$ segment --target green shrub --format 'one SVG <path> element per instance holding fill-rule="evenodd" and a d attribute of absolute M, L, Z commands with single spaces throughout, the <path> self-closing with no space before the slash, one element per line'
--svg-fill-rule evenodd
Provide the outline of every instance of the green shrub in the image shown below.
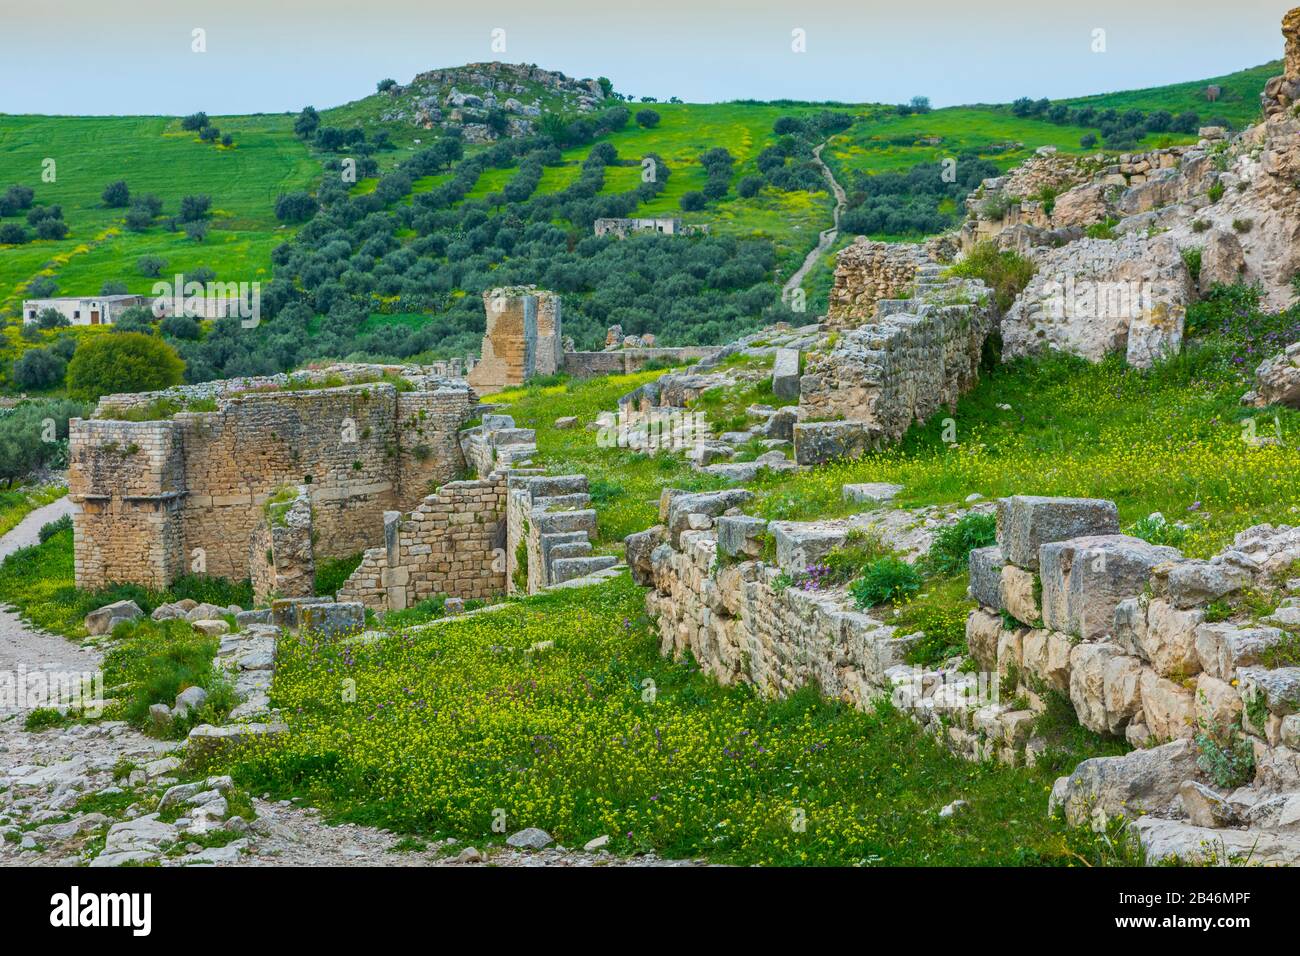
<path fill-rule="evenodd" d="M 314 586 L 314 592 L 319 595 L 334 595 L 362 562 L 363 556 L 360 552 L 356 554 L 339 558 L 321 558 L 316 563 Z"/>
<path fill-rule="evenodd" d="M 963 259 L 951 268 L 951 274 L 960 277 L 980 279 L 991 289 L 998 308 L 1003 311 L 1007 310 L 1027 285 L 1035 272 L 1035 266 L 1031 260 L 1013 251 L 1001 251 L 991 242 L 981 242 L 969 251 Z"/>
<path fill-rule="evenodd" d="M 922 583 L 921 575 L 914 566 L 897 557 L 888 556 L 875 559 L 865 567 L 861 576 L 850 585 L 850 591 L 858 607 L 867 608 L 883 604 L 903 601 L 919 591 Z"/>
<path fill-rule="evenodd" d="M 181 383 L 185 365 L 172 347 L 154 336 L 136 332 L 124 332 L 90 338 L 80 344 L 68 366 L 66 380 L 69 395 L 82 400 L 95 401 L 107 394 L 146 391 L 170 387 Z"/>
<path fill-rule="evenodd" d="M 996 517 L 992 514 L 968 513 L 952 525 L 940 529 L 934 534 L 931 546 L 925 561 L 928 572 L 946 575 L 958 573 L 967 568 L 970 551 L 996 543 Z"/>
<path fill-rule="evenodd" d="M 1153 544 L 1180 547 L 1187 538 L 1189 529 L 1184 525 L 1169 522 L 1162 514 L 1157 512 L 1136 521 L 1127 533 Z"/>
<path fill-rule="evenodd" d="M 64 515 L 59 518 L 51 522 L 45 524 L 38 530 L 38 536 L 39 542 L 43 544 L 56 534 L 65 531 L 70 531 L 72 528 L 72 520 L 71 515 Z"/>

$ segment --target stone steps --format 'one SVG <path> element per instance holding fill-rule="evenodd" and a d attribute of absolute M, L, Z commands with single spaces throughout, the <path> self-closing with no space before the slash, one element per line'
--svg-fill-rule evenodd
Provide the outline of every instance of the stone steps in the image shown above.
<path fill-rule="evenodd" d="M 611 555 L 558 558 L 551 563 L 551 584 L 561 584 L 567 581 L 586 576 L 615 566 L 618 562 L 618 557 Z"/>

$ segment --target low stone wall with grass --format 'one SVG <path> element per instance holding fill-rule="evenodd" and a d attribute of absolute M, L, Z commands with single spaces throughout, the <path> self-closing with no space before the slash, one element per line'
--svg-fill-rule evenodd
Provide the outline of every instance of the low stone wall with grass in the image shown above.
<path fill-rule="evenodd" d="M 938 266 L 930 266 L 913 288 L 916 298 L 880 301 L 875 319 L 861 327 L 840 332 L 827 340 L 827 347 L 810 351 L 800 382 L 799 424 L 794 427 L 795 458 L 799 464 L 816 464 L 837 458 L 858 456 L 886 441 L 897 440 L 915 423 L 924 422 L 944 406 L 954 407 L 959 397 L 976 384 L 984 343 L 996 321 L 996 311 L 982 282 L 941 279 Z"/>
<path fill-rule="evenodd" d="M 969 552 L 969 594 L 978 605 L 966 621 L 966 645 L 933 655 L 927 637 L 888 610 L 873 608 L 884 594 L 907 594 L 907 562 L 925 550 L 927 538 L 905 536 L 920 521 L 910 512 L 884 509 L 823 522 L 769 522 L 743 513 L 747 490 L 698 493 L 664 492 L 659 525 L 627 538 L 627 558 L 635 580 L 644 586 L 664 655 L 690 654 L 721 683 L 749 682 L 766 694 L 784 696 L 814 682 L 823 694 L 865 709 L 886 696 L 962 757 L 1016 764 L 1052 763 L 1062 733 L 1091 735 L 1094 754 L 1056 781 L 1051 802 L 1074 826 L 1123 815 L 1149 854 L 1220 863 L 1259 852 L 1257 862 L 1300 862 L 1300 527 L 1262 525 L 1239 533 L 1229 549 L 1206 560 L 1190 559 L 1161 539 L 1177 539 L 1176 528 L 1155 516 L 1135 526 L 1147 539 L 1121 533 L 1112 501 L 1018 496 L 997 502 L 996 543 Z M 880 555 L 903 547 L 901 566 Z"/>
<path fill-rule="evenodd" d="M 741 511 L 753 495 L 742 489 L 695 493 L 666 490 L 661 501 L 661 524 L 627 538 L 625 554 L 635 580 L 649 589 L 645 604 L 660 633 L 661 653 L 677 657 L 688 653 L 722 683 L 749 682 L 766 694 L 782 697 L 813 683 L 825 694 L 864 709 L 892 689 L 892 673 L 910 670 L 906 661 L 926 638 L 923 633 L 897 625 L 873 607 L 895 591 L 921 585 L 916 562 L 929 552 L 937 531 L 956 524 L 968 511 L 927 509 L 922 513 L 874 508 L 846 518 L 813 522 L 767 521 Z"/>

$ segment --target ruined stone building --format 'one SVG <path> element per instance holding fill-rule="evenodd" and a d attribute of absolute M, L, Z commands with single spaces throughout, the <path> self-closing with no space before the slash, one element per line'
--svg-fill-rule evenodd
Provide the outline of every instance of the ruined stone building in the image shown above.
<path fill-rule="evenodd" d="M 463 381 L 434 379 L 415 386 L 405 380 L 294 390 L 277 388 L 219 393 L 205 402 L 216 410 L 183 411 L 153 420 L 121 420 L 122 408 L 142 408 L 143 396 L 115 396 L 104 400 L 92 419 L 73 419 L 70 425 L 69 495 L 80 507 L 74 518 L 76 584 L 85 590 L 125 581 L 161 589 L 185 573 L 200 573 L 237 580 L 250 577 L 250 540 L 267 518 L 267 501 L 290 489 L 307 488 L 315 557 L 341 557 L 359 552 L 382 538 L 384 511 L 412 509 L 438 485 L 460 474 L 465 466 L 457 431 L 474 413 L 478 398 Z"/>

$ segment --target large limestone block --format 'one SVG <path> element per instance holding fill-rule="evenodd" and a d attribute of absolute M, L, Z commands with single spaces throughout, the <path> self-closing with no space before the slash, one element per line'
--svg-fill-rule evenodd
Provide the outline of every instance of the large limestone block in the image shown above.
<path fill-rule="evenodd" d="M 1080 723 L 1095 732 L 1106 734 L 1119 734 L 1141 707 L 1140 681 L 1142 670 L 1141 660 L 1123 654 L 1113 645 L 1102 643 L 1085 644 L 1074 646 L 1070 655 L 1069 695 Z"/>
<path fill-rule="evenodd" d="M 971 655 L 982 670 L 987 673 L 993 672 L 997 666 L 998 641 L 1001 630 L 1001 620 L 998 614 L 977 608 L 968 616 L 966 624 L 966 640 Z"/>
<path fill-rule="evenodd" d="M 819 561 L 827 554 L 845 543 L 849 528 L 839 525 L 829 525 L 812 522 L 772 522 L 769 527 L 775 542 L 777 562 L 786 573 L 802 572 Z"/>
<path fill-rule="evenodd" d="M 1196 651 L 1202 667 L 1207 674 L 1229 682 L 1236 676 L 1237 669 L 1259 663 L 1264 653 L 1284 640 L 1286 634 L 1278 628 L 1262 626 L 1256 627 L 1241 627 L 1228 622 L 1200 623 L 1196 630 Z"/>
<path fill-rule="evenodd" d="M 1076 826 L 1086 824 L 1096 809 L 1110 816 L 1120 815 L 1133 819 L 1145 813 L 1167 809 L 1177 796 L 1183 781 L 1205 779 L 1196 764 L 1197 751 L 1190 741 L 1180 739 L 1158 747 L 1136 750 L 1123 756 L 1092 758 L 1081 762 L 1069 776 L 1058 779 L 1052 790 L 1051 809 L 1062 809 L 1068 822 Z"/>
<path fill-rule="evenodd" d="M 1205 611 L 1198 609 L 1177 610 L 1161 599 L 1149 603 L 1146 626 L 1139 644 L 1142 656 L 1152 664 L 1157 673 L 1162 676 L 1183 678 L 1193 676 L 1202 669 L 1196 646 L 1197 627 L 1204 621 Z"/>
<path fill-rule="evenodd" d="M 1195 730 L 1195 699 L 1193 690 L 1183 685 L 1158 675 L 1153 671 L 1148 669 L 1143 671 L 1141 683 L 1143 715 L 1151 736 L 1158 740 L 1165 741 L 1191 736 Z"/>
<path fill-rule="evenodd" d="M 1203 673 L 1198 677 L 1195 697 L 1197 726 L 1208 730 L 1225 731 L 1238 726 L 1243 708 L 1241 697 L 1237 689 L 1227 682 Z"/>
<path fill-rule="evenodd" d="M 767 521 L 757 517 L 744 515 L 728 516 L 724 515 L 717 519 L 718 548 L 720 553 L 730 557 L 755 558 L 762 553 L 762 538 L 767 528 Z"/>
<path fill-rule="evenodd" d="M 1044 544 L 1089 535 L 1116 534 L 1119 529 L 1117 508 L 1113 502 L 1100 499 L 1069 498 L 1017 495 L 997 501 L 997 539 L 1008 562 L 1032 571 L 1039 568 L 1039 549 Z"/>
<path fill-rule="evenodd" d="M 996 545 L 972 550 L 969 556 L 969 595 L 982 606 L 998 610 L 1003 608 L 1001 596 L 1001 574 L 1005 561 L 1000 548 Z"/>
<path fill-rule="evenodd" d="M 1039 621 L 1041 614 L 1036 593 L 1037 583 L 1033 572 L 1008 564 L 1003 567 L 1001 576 L 1000 593 L 1003 608 L 1013 617 L 1026 624 L 1032 625 Z"/>
<path fill-rule="evenodd" d="M 1271 714 L 1281 717 L 1300 711 L 1300 667 L 1288 667 L 1269 669 L 1262 667 L 1244 667 L 1239 669 L 1240 689 L 1244 701 L 1255 695 L 1262 695 L 1265 705 Z"/>
<path fill-rule="evenodd" d="M 1152 568 L 1162 562 L 1182 557 L 1175 549 L 1151 544 L 1141 539 L 1124 535 L 1113 534 L 1081 537 L 1043 545 L 1040 551 L 1043 616 L 1048 627 L 1087 640 L 1112 636 L 1116 607 L 1125 599 L 1136 596 L 1144 590 Z"/>
<path fill-rule="evenodd" d="M 796 349 L 781 348 L 776 351 L 774 359 L 772 382 L 773 393 L 779 398 L 793 398 L 798 397 L 800 384 L 800 352 Z"/>
<path fill-rule="evenodd" d="M 143 611 L 132 600 L 122 600 L 99 608 L 86 615 L 83 623 L 88 633 L 93 636 L 108 635 L 119 622 L 135 620 L 143 616 Z"/>

